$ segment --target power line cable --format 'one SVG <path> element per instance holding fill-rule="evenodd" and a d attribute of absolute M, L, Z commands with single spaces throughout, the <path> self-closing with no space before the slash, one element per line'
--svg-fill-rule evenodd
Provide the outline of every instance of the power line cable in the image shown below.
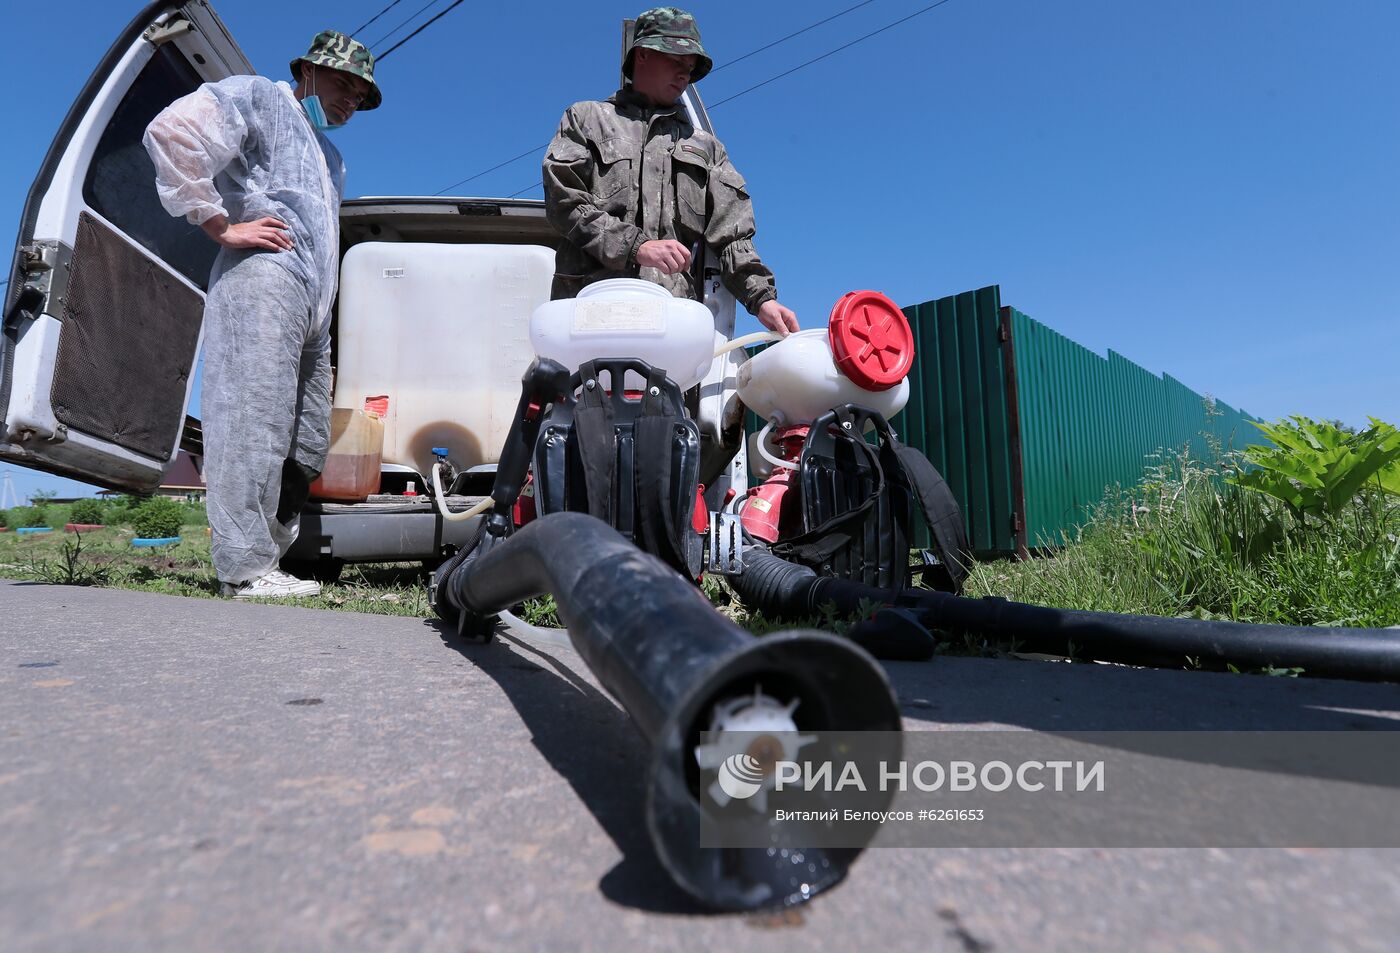
<path fill-rule="evenodd" d="M 862 36 L 858 36 L 850 42 L 843 43 L 835 49 L 831 49 L 819 56 L 812 57 L 804 63 L 800 63 L 789 70 L 785 70 L 776 76 L 770 77 L 762 83 L 758 83 L 749 87 L 748 90 L 741 90 L 730 97 L 726 97 L 717 102 L 707 102 L 706 109 L 715 109 L 729 102 L 733 102 L 740 97 L 745 97 L 755 90 L 760 90 L 771 83 L 775 83 L 785 77 L 791 76 L 799 70 L 803 70 L 815 63 L 819 63 L 831 56 L 837 55 L 842 50 L 846 50 L 859 43 L 863 43 L 874 36 L 878 36 L 913 19 L 922 15 L 935 8 L 943 6 L 949 0 L 937 0 L 937 3 L 932 3 L 927 6 L 915 11 L 905 17 L 901 17 L 891 24 L 887 24 L 882 27 Z M 485 172 L 480 172 L 461 182 L 457 182 L 436 194 L 441 195 L 449 189 L 454 189 L 463 182 L 469 182 L 481 175 L 486 175 L 486 172 L 493 172 L 502 167 L 518 161 L 532 153 L 536 153 L 546 146 L 538 146 L 515 157 L 492 167 Z M 510 194 L 510 199 L 514 199 L 518 196 L 533 189 L 543 188 L 543 185 L 531 185 Z M 784 36 L 784 39 L 779 39 L 759 50 L 752 50 L 756 53 L 763 49 L 768 49 L 780 43 L 785 39 L 790 39 L 790 36 Z M 842 14 L 833 14 L 832 17 L 827 17 L 827 20 L 833 20 Z M 848 13 L 856 7 L 851 7 L 850 10 L 843 11 L 843 13 Z M 808 27 L 797 32 L 804 32 L 812 27 Z M 745 56 L 752 56 L 752 53 L 745 53 Z M 812 24 L 813 28 L 821 24 Z M 864 6 L 864 4 L 857 4 L 857 6 Z M 738 60 L 732 60 L 732 62 L 738 62 Z M 712 74 L 715 70 L 710 70 Z"/>
<path fill-rule="evenodd" d="M 950 0 L 937 0 L 937 1 L 911 14 L 831 50 L 788 70 L 715 103 L 706 103 L 706 109 L 711 110 L 741 97 L 825 59 L 833 55 L 889 30 L 947 3 Z M 531 186 L 513 193 L 510 197 L 515 197 L 538 186 Z"/>
<path fill-rule="evenodd" d="M 769 43 L 716 67 L 712 68 L 709 75 L 716 73 L 752 56 L 765 51 L 867 5 L 876 0 L 864 0 L 858 3 L 826 18 Z"/>
<path fill-rule="evenodd" d="M 707 109 L 712 110 L 827 58 L 902 24 L 949 2 L 949 0 L 939 0 L 931 4 L 883 27 L 851 41 L 735 94 L 712 104 L 707 104 Z"/>
<path fill-rule="evenodd" d="M 503 161 L 491 167 L 452 184 L 434 193 L 434 195 L 441 195 L 458 187 L 538 152 L 542 149 L 547 148 L 548 143 L 538 147 L 534 147 L 511 158 Z"/>
<path fill-rule="evenodd" d="M 428 0 L 428 2 L 410 15 L 402 20 L 386 33 L 368 45 L 372 49 L 380 45 L 413 21 L 425 11 L 434 5 L 439 0 Z M 376 60 L 381 57 L 376 56 Z"/>
<path fill-rule="evenodd" d="M 461 4 L 464 0 L 456 0 L 451 4 L 382 54 L 377 59 L 381 61 L 400 47 L 408 42 Z"/>
<path fill-rule="evenodd" d="M 710 75 L 757 54 L 765 51 L 871 3 L 876 0 L 861 0 L 863 1 L 740 56 L 712 69 Z M 489 173 L 511 164 L 538 152 L 547 147 L 548 142 L 541 146 L 532 148 L 513 157 L 452 184 L 434 193 L 434 195 L 442 195 Z"/>
<path fill-rule="evenodd" d="M 401 0 L 394 0 L 364 24 L 357 28 L 352 35 L 358 34 L 367 28 L 379 19 L 386 13 L 403 1 Z"/>

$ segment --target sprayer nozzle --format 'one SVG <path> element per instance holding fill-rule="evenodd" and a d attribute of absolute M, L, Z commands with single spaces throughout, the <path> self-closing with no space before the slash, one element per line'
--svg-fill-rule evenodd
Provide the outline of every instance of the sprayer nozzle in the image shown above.
<path fill-rule="evenodd" d="M 722 807 L 734 797 L 748 798 L 747 805 L 760 814 L 767 812 L 767 792 L 775 787 L 778 761 L 794 761 L 801 748 L 816 740 L 814 736 L 800 734 L 792 715 L 801 703 L 797 697 L 786 704 L 763 693 L 761 685 L 755 684 L 753 692 L 723 700 L 713 707 L 710 730 L 718 736 L 715 741 L 695 747 L 696 760 L 701 770 L 717 770 L 720 774 L 707 793 Z"/>

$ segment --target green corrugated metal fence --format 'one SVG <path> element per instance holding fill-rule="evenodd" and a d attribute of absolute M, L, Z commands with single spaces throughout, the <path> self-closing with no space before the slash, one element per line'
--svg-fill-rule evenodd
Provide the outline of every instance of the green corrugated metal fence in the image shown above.
<path fill-rule="evenodd" d="M 1005 354 L 999 339 L 999 287 L 993 286 L 904 309 L 915 335 L 916 361 L 910 376 L 911 392 L 907 408 L 891 422 L 903 441 L 922 450 L 947 481 L 962 508 L 972 546 L 979 553 L 1012 552 L 1016 546 L 1013 517 L 1016 511 L 1011 410 L 1007 399 Z"/>
<path fill-rule="evenodd" d="M 1088 508 L 1103 499 L 1105 488 L 1114 484 L 1130 487 L 1139 483 L 1157 451 L 1187 449 L 1195 459 L 1215 459 L 1211 441 L 1225 451 L 1263 440 L 1248 414 L 1196 393 L 1169 375 L 1157 376 L 1111 350 L 1105 359 L 1017 310 L 1004 308 L 1002 323 L 1011 327 L 1007 346 L 1013 355 L 1023 477 L 1025 540 L 1031 547 L 1055 545 L 1084 520 Z"/>
<path fill-rule="evenodd" d="M 1084 521 L 1091 506 L 1101 501 L 1108 486 L 1136 486 L 1158 451 L 1186 448 L 1197 459 L 1213 459 L 1212 441 L 1228 451 L 1262 439 L 1246 413 L 1196 393 L 1169 375 L 1158 376 L 1110 350 L 1106 359 L 1013 308 L 1000 307 L 999 287 L 994 286 L 906 308 L 919 348 L 910 404 L 895 425 L 909 444 L 920 447 L 945 476 L 964 510 L 974 550 L 985 555 L 1056 545 Z"/>

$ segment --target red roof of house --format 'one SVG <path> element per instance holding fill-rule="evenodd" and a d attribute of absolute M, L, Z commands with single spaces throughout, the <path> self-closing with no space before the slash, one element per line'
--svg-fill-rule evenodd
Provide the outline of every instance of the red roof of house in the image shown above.
<path fill-rule="evenodd" d="M 164 489 L 178 489 L 182 490 L 205 489 L 206 485 L 202 473 L 202 458 L 194 457 L 180 449 L 175 460 L 165 474 L 160 486 Z"/>

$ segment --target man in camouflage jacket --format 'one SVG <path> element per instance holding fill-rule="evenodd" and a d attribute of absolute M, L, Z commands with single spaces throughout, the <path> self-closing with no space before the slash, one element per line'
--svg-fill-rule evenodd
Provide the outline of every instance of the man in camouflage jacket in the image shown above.
<path fill-rule="evenodd" d="M 663 286 L 677 297 L 699 298 L 691 268 L 693 252 L 706 244 L 717 254 L 723 282 L 739 302 L 768 328 L 783 334 L 799 329 L 795 313 L 778 303 L 774 277 L 754 248 L 755 221 L 745 182 L 730 161 L 723 145 L 713 135 L 693 127 L 678 101 L 689 84 L 702 78 L 712 68 L 693 16 L 674 7 L 660 7 L 641 13 L 622 70 L 631 82 L 605 101 L 578 102 L 567 109 L 542 165 L 548 220 L 566 239 L 557 253 L 553 295 L 555 299 L 575 296 L 584 285 L 606 278 L 640 277 Z"/>

